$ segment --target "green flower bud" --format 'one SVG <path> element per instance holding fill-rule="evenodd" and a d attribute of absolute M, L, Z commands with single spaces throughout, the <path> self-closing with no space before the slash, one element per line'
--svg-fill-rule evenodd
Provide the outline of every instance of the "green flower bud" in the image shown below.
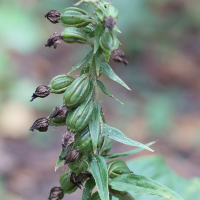
<path fill-rule="evenodd" d="M 81 131 L 88 125 L 90 120 L 91 120 L 93 109 L 93 101 L 90 101 L 85 107 L 82 113 L 79 113 L 79 109 L 81 106 L 81 105 L 78 107 L 70 110 L 68 113 L 66 120 L 66 123 L 68 130 L 72 131 L 76 133 Z"/>
<path fill-rule="evenodd" d="M 110 54 L 111 54 L 112 51 L 118 48 L 119 44 L 119 42 L 115 35 L 114 36 L 113 32 L 107 32 L 103 34 L 100 39 L 100 45 L 104 52 Z"/>
<path fill-rule="evenodd" d="M 80 155 L 79 156 L 78 158 L 75 162 L 71 163 L 68 163 L 68 167 L 74 172 L 77 174 L 81 173 L 82 172 L 86 172 L 88 168 L 88 162 L 89 162 L 88 160 L 89 152 L 82 152 L 78 154 Z"/>
<path fill-rule="evenodd" d="M 64 94 L 64 104 L 69 108 L 75 107 L 81 104 L 85 99 L 89 91 L 90 87 L 90 77 L 89 79 L 90 74 L 84 74 L 75 80 L 66 90 Z"/>
<path fill-rule="evenodd" d="M 131 173 L 131 172 L 127 165 L 124 161 L 120 160 L 114 160 L 112 161 L 107 163 L 107 167 L 109 178 L 114 178 L 122 174 L 127 174 Z"/>
<path fill-rule="evenodd" d="M 75 140 L 74 147 L 80 151 L 90 151 L 92 148 L 92 144 L 91 137 L 88 125 L 84 130 L 79 133 L 78 132 L 75 136 Z"/>
<path fill-rule="evenodd" d="M 80 28 L 85 31 L 89 36 L 91 38 L 95 37 L 95 28 L 91 23 L 89 24 L 85 27 Z"/>
<path fill-rule="evenodd" d="M 70 180 L 71 174 L 68 172 L 67 172 L 62 175 L 61 176 L 59 181 L 60 183 L 60 187 L 63 191 L 63 193 L 71 194 L 72 193 L 76 191 L 78 187 L 71 182 Z"/>
<path fill-rule="evenodd" d="M 72 77 L 64 74 L 56 76 L 50 81 L 49 87 L 52 94 L 53 93 L 60 94 L 65 92 L 67 88 L 67 87 L 76 79 Z"/>
<path fill-rule="evenodd" d="M 118 17 L 118 13 L 119 15 L 118 9 L 117 9 L 112 5 L 110 4 L 105 7 L 107 7 L 105 13 L 105 14 L 107 17 L 111 16 L 113 18 L 117 19 Z"/>
<path fill-rule="evenodd" d="M 79 28 L 73 27 L 69 27 L 65 28 L 63 32 L 61 34 L 63 41 L 65 41 L 67 43 L 77 43 L 88 44 L 93 45 L 92 41 L 90 39 L 88 34 L 83 30 Z"/>
<path fill-rule="evenodd" d="M 60 20 L 63 26 L 68 27 L 82 27 L 87 26 L 90 22 L 91 24 L 92 19 L 90 15 L 85 11 L 79 8 L 75 7 L 69 7 L 64 10 L 60 17 Z"/>

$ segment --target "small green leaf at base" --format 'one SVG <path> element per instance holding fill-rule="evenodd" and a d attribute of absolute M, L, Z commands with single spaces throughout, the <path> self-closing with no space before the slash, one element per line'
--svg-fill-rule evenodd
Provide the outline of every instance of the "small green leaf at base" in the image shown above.
<path fill-rule="evenodd" d="M 126 88 L 126 89 L 131 90 L 122 80 L 118 77 L 109 65 L 109 64 L 105 62 L 101 62 L 101 69 L 108 77 L 114 81 L 118 82 L 120 84 Z"/>
<path fill-rule="evenodd" d="M 147 146 L 143 144 L 136 141 L 132 140 L 124 135 L 121 131 L 115 128 L 111 127 L 104 123 L 103 126 L 103 132 L 110 138 L 114 140 L 122 143 L 128 145 L 133 146 L 140 147 L 144 149 L 146 149 L 153 152 L 155 151 L 153 150 Z"/>
<path fill-rule="evenodd" d="M 102 200 L 109 200 L 108 182 L 108 178 L 107 167 L 106 161 L 102 156 L 98 155 L 93 155 L 95 156 L 90 157 L 90 171 L 92 174 L 95 180 L 97 187 L 99 195 Z"/>
<path fill-rule="evenodd" d="M 83 190 L 82 200 L 87 200 L 91 197 L 92 191 L 94 188 L 96 184 L 94 178 L 91 178 L 87 180 Z"/>
<path fill-rule="evenodd" d="M 173 200 L 183 200 L 183 198 L 181 197 L 176 193 L 170 189 L 166 187 L 147 177 L 134 174 L 124 174 L 112 179 L 109 183 L 109 187 L 110 185 L 112 189 L 120 191 L 130 191 L 136 193 L 140 193 L 145 194 L 158 196 Z"/>
<path fill-rule="evenodd" d="M 121 104 L 123 105 L 125 103 L 123 103 L 119 100 L 106 89 L 104 85 L 101 81 L 97 80 L 97 83 L 103 92 L 107 95 L 108 95 L 113 98 Z"/>

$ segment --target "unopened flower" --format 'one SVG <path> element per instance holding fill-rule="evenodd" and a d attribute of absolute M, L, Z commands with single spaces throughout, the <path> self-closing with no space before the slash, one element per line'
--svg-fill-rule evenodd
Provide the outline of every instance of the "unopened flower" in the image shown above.
<path fill-rule="evenodd" d="M 48 86 L 40 85 L 42 86 L 38 86 L 32 96 L 32 99 L 30 100 L 31 102 L 36 98 L 38 97 L 43 98 L 49 95 L 50 93 L 50 88 Z"/>
<path fill-rule="evenodd" d="M 107 28 L 111 30 L 113 29 L 117 21 L 117 19 L 116 19 L 111 16 L 107 17 L 104 21 L 106 29 Z"/>
<path fill-rule="evenodd" d="M 50 122 L 47 118 L 43 117 L 44 118 L 40 118 L 35 121 L 29 130 L 32 131 L 36 130 L 35 129 L 41 132 L 46 132 L 48 129 L 49 124 L 50 126 Z"/>
<path fill-rule="evenodd" d="M 69 131 L 67 132 L 63 135 L 62 142 L 62 150 L 65 151 L 69 145 L 71 145 L 74 141 L 74 135 L 76 135 L 72 132 Z"/>
<path fill-rule="evenodd" d="M 73 172 L 71 174 L 70 181 L 75 185 L 81 189 L 82 182 L 84 177 L 86 177 L 90 178 L 93 176 L 91 174 L 83 173 L 81 173 L 77 175 Z"/>
<path fill-rule="evenodd" d="M 77 149 L 73 149 L 69 151 L 66 156 L 62 158 L 63 157 L 58 157 L 62 160 L 65 160 L 65 164 L 69 163 L 74 162 L 78 159 L 79 155 L 79 151 Z"/>
<path fill-rule="evenodd" d="M 112 57 L 114 61 L 124 63 L 126 65 L 128 65 L 128 62 L 125 56 L 123 51 L 121 49 L 117 49 L 115 50 L 111 53 L 111 57 Z"/>
<path fill-rule="evenodd" d="M 59 187 L 53 187 L 50 192 L 49 198 L 47 199 L 52 200 L 54 198 L 58 198 L 55 200 L 59 200 L 63 199 L 64 195 L 64 194 L 63 190 Z"/>
<path fill-rule="evenodd" d="M 48 40 L 46 45 L 44 46 L 49 47 L 54 46 L 54 49 L 56 49 L 58 45 L 59 46 L 60 45 L 62 41 L 62 37 L 60 33 L 59 35 L 56 31 L 52 36 L 50 36 Z"/>
<path fill-rule="evenodd" d="M 57 119 L 65 117 L 68 109 L 65 105 L 59 105 L 58 107 L 57 105 L 51 114 L 49 118 L 52 119 L 53 118 L 57 118 Z"/>
<path fill-rule="evenodd" d="M 50 22 L 55 23 L 53 24 L 59 23 L 60 17 L 61 14 L 57 11 L 56 10 L 52 10 L 50 11 L 45 14 L 45 18 L 47 18 Z"/>

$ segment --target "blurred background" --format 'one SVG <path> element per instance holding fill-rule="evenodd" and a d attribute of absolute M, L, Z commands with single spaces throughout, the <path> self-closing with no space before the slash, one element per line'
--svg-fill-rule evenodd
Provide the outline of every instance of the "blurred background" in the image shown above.
<path fill-rule="evenodd" d="M 123 102 L 124 106 L 99 91 L 97 100 L 101 103 L 108 124 L 121 130 L 129 137 L 139 142 L 147 143 L 155 140 L 159 140 L 152 148 L 156 150 L 156 155 L 161 155 L 175 173 L 186 178 L 200 177 L 200 33 L 200 2 L 196 0 L 112 0 L 112 4 L 119 9 L 120 14 L 117 25 L 123 34 L 117 34 L 122 44 L 121 48 L 125 53 L 129 62 L 128 66 L 110 61 L 114 71 L 127 83 L 132 90 L 131 92 L 104 76 L 101 79 L 109 91 Z M 62 104 L 62 95 L 51 95 L 44 99 L 37 99 L 31 103 L 30 98 L 38 85 L 48 85 L 50 80 L 56 75 L 68 73 L 70 69 L 86 55 L 90 48 L 89 46 L 76 44 L 71 45 L 63 42 L 56 50 L 44 46 L 49 36 L 56 32 L 60 33 L 64 28 L 59 24 L 54 25 L 44 18 L 44 14 L 54 8 L 60 12 L 77 1 L 73 0 L 0 0 L 0 112 L 0 199 L 15 200 L 38 200 L 47 199 L 51 188 L 58 185 L 59 176 L 66 170 L 65 166 L 54 173 L 54 167 L 61 148 L 61 139 L 66 129 L 50 127 L 48 132 L 42 133 L 36 131 L 32 133 L 28 130 L 37 118 L 48 116 L 55 106 Z M 122 152 L 133 148 L 113 141 L 112 152 Z M 147 150 L 138 154 L 124 157 L 124 160 L 151 154 Z M 76 200 L 81 198 L 81 190 L 68 196 Z M 80 71 L 75 71 L 72 76 L 78 76 Z"/>

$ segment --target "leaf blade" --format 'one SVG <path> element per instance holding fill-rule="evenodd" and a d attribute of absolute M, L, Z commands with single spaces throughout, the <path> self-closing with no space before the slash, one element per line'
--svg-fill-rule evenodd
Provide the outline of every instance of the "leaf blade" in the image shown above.
<path fill-rule="evenodd" d="M 118 77 L 109 65 L 109 64 L 105 62 L 101 62 L 101 70 L 111 79 L 116 82 L 117 82 L 126 88 L 126 89 L 131 90 L 122 80 Z"/>
<path fill-rule="evenodd" d="M 94 154 L 96 154 L 97 148 L 98 139 L 99 135 L 100 127 L 99 123 L 100 115 L 100 111 L 101 109 L 100 104 L 95 101 L 94 100 L 94 105 L 92 118 L 89 123 L 89 127 L 92 141 L 93 149 Z"/>
<path fill-rule="evenodd" d="M 99 48 L 100 43 L 99 42 L 100 38 L 104 31 L 105 30 L 104 25 L 104 24 L 99 23 L 96 27 L 95 32 L 94 47 L 94 52 L 92 53 L 96 54 L 96 53 Z"/>
<path fill-rule="evenodd" d="M 147 146 L 143 144 L 136 141 L 132 140 L 125 136 L 122 132 L 115 128 L 111 127 L 106 124 L 103 124 L 103 130 L 105 134 L 109 137 L 114 140 L 122 143 L 127 145 L 139 147 L 146 149 L 150 151 L 155 152 L 154 150 L 153 150 Z"/>
<path fill-rule="evenodd" d="M 95 180 L 97 187 L 99 195 L 102 200 L 109 200 L 108 182 L 107 166 L 106 161 L 102 156 L 98 155 L 94 155 L 91 159 L 90 157 L 90 171 L 92 174 Z"/>
<path fill-rule="evenodd" d="M 121 104 L 123 105 L 125 103 L 123 103 L 113 95 L 106 89 L 104 85 L 101 81 L 97 80 L 97 83 L 103 92 L 107 95 L 113 98 Z"/>
<path fill-rule="evenodd" d="M 91 58 L 92 58 L 93 54 L 93 50 L 91 50 L 85 57 L 85 58 L 73 67 L 68 74 L 68 75 L 77 69 L 81 67 L 87 63 L 87 61 L 88 63 Z"/>
<path fill-rule="evenodd" d="M 175 200 L 183 200 L 183 198 L 181 197 L 176 193 L 170 189 L 162 185 L 151 179 L 144 176 L 133 174 L 124 174 L 112 179 L 109 183 L 109 184 L 113 190 L 114 189 L 120 191 L 131 191 L 135 193 L 139 193 L 153 195 L 162 197 Z"/>
<path fill-rule="evenodd" d="M 83 190 L 82 200 L 88 200 L 91 196 L 92 191 L 96 184 L 94 178 L 89 178 L 91 179 L 87 180 Z"/>
<path fill-rule="evenodd" d="M 135 148 L 137 149 L 133 149 L 133 150 L 121 153 L 110 154 L 103 157 L 106 159 L 111 159 L 119 157 L 123 157 L 129 155 L 137 153 L 145 149 L 143 148 Z M 149 142 L 151 143 L 146 144 L 146 146 L 150 146 L 154 144 L 155 144 L 155 140 L 154 142 Z"/>

